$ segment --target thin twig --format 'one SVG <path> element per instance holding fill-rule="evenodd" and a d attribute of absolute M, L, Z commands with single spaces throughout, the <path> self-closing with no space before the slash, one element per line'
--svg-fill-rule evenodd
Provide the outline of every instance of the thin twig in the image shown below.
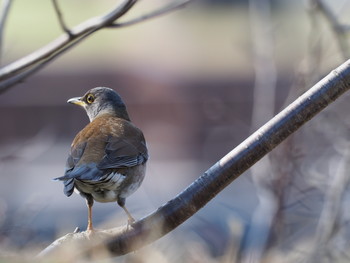
<path fill-rule="evenodd" d="M 184 0 L 186 1 L 172 3 L 162 8 L 136 18 L 132 19 L 128 21 L 122 22 L 112 23 L 114 24 L 107 26 L 110 28 L 116 28 L 129 26 L 148 20 L 164 15 L 178 9 L 183 8 L 193 0 Z"/>
<path fill-rule="evenodd" d="M 67 26 L 63 18 L 63 15 L 59 7 L 57 0 L 52 0 L 54 8 L 58 18 L 60 26 L 61 26 L 62 30 L 68 34 L 70 36 L 72 36 L 72 34 L 70 30 Z"/>
<path fill-rule="evenodd" d="M 336 231 L 338 223 L 337 220 L 341 212 L 341 204 L 345 194 L 345 192 L 349 182 L 348 173 L 350 166 L 350 152 L 346 146 L 347 150 L 342 154 L 343 158 L 339 165 L 338 169 L 330 176 L 329 181 L 329 186 L 327 190 L 325 195 L 325 199 L 323 207 L 318 223 L 315 236 L 314 241 L 309 249 L 309 255 L 305 258 L 305 262 L 321 262 L 323 257 L 327 251 L 327 243 L 329 242 Z"/>
<path fill-rule="evenodd" d="M 252 121 L 252 127 L 254 131 L 265 122 L 273 117 L 275 110 L 276 84 L 277 77 L 274 56 L 273 30 L 271 18 L 271 0 L 249 0 L 249 14 L 252 36 L 252 43 L 254 58 L 255 80 L 253 98 Z M 269 183 L 271 178 L 266 175 L 273 173 L 273 167 L 269 154 L 251 168 L 252 175 L 252 179 L 258 199 L 258 204 L 253 213 L 249 224 L 250 226 L 241 245 L 239 254 L 240 262 L 261 262 L 273 229 L 273 224 L 279 205 L 275 189 Z"/>
<path fill-rule="evenodd" d="M 350 89 L 350 60 L 348 60 L 302 95 L 238 146 L 211 167 L 199 178 L 178 195 L 151 214 L 137 221 L 129 227 L 102 231 L 105 237 L 111 234 L 112 238 L 108 241 L 98 245 L 85 234 L 69 234 L 69 238 L 64 237 L 56 241 L 43 252 L 41 256 L 57 255 L 65 245 L 74 248 L 71 252 L 76 251 L 75 258 L 85 254 L 93 254 L 100 257 L 107 256 L 106 250 L 113 256 L 125 254 L 140 248 L 160 238 L 180 225 L 204 206 L 222 190 L 294 132 L 343 94 Z M 72 236 L 79 244 L 83 243 L 82 250 L 76 249 L 72 243 Z"/>
<path fill-rule="evenodd" d="M 316 5 L 322 12 L 329 21 L 333 27 L 335 31 L 342 33 L 345 33 L 350 31 L 350 26 L 348 25 L 344 25 L 339 22 L 338 17 L 332 10 L 324 1 L 320 0 L 313 0 Z"/>
<path fill-rule="evenodd" d="M 324 1 L 320 0 L 311 0 L 311 5 L 318 9 L 323 15 L 331 26 L 333 30 L 336 37 L 337 43 L 338 41 L 339 48 L 345 60 L 346 59 L 348 58 L 350 54 L 350 50 L 347 37 L 347 33 L 350 32 L 350 26 L 348 25 L 344 25 L 340 23 L 337 16 L 332 10 Z"/>
<path fill-rule="evenodd" d="M 299 72 L 303 74 L 299 76 L 299 80 L 303 80 L 303 84 L 299 83 L 296 88 L 301 92 L 313 83 L 314 83 L 320 79 L 321 69 L 323 57 L 322 49 L 323 47 L 323 43 L 322 39 L 323 37 L 322 30 L 322 25 L 320 19 L 320 11 L 318 6 L 316 2 L 318 0 L 310 0 L 316 3 L 310 2 L 309 8 L 306 9 L 308 16 L 310 24 L 310 31 L 308 36 L 307 47 L 307 51 L 305 61 L 305 68 L 302 67 L 303 72 Z"/>
<path fill-rule="evenodd" d="M 4 33 L 5 27 L 9 12 L 12 2 L 12 0 L 3 0 L 3 2 L 0 17 L 0 61 L 2 61 L 3 49 L 3 43 Z"/>

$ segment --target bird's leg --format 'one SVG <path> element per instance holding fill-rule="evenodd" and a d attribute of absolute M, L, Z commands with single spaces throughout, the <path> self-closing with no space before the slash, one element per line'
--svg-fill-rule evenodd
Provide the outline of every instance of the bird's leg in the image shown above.
<path fill-rule="evenodd" d="M 123 209 L 127 215 L 128 217 L 128 226 L 132 224 L 134 221 L 135 223 L 135 220 L 127 209 L 125 205 L 125 198 L 119 198 L 117 202 L 120 207 L 123 208 Z"/>
<path fill-rule="evenodd" d="M 122 207 L 126 213 L 128 217 L 128 224 L 131 225 L 134 221 L 135 223 L 135 220 L 125 206 L 126 205 L 122 206 Z"/>
<path fill-rule="evenodd" d="M 93 230 L 92 217 L 92 207 L 94 202 L 92 196 L 88 195 L 87 197 L 86 195 L 86 202 L 88 209 L 88 220 L 87 231 L 93 231 L 94 229 Z"/>

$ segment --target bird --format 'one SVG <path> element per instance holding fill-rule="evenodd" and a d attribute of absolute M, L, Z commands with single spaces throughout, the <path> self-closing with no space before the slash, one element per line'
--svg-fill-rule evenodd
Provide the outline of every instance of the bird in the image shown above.
<path fill-rule="evenodd" d="M 146 168 L 146 163 L 149 157 L 145 139 L 142 131 L 131 122 L 125 104 L 120 96 L 115 90 L 105 87 L 97 87 L 89 90 L 81 97 L 75 97 L 68 100 L 67 103 L 78 105 L 85 109 L 90 121 L 76 136 L 71 145 L 66 164 L 64 175 L 55 179 L 63 182 L 64 186 L 64 195 L 71 196 L 73 192 L 76 192 L 85 198 L 88 210 L 88 216 L 87 231 L 94 231 L 92 219 L 92 207 L 95 201 L 103 203 L 108 202 L 116 202 L 126 212 L 128 219 L 128 226 L 135 221 L 125 205 L 126 198 L 136 191 L 140 186 L 145 176 Z"/>

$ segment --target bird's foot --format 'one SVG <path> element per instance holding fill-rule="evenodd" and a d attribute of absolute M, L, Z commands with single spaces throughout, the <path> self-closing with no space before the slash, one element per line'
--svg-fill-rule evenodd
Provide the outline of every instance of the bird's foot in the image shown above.
<path fill-rule="evenodd" d="M 100 229 L 92 228 L 87 228 L 85 232 L 86 235 L 88 239 L 92 239 L 93 238 L 101 231 Z"/>
<path fill-rule="evenodd" d="M 95 229 L 91 228 L 92 229 L 87 229 L 85 232 L 88 239 L 92 239 L 95 233 Z"/>
<path fill-rule="evenodd" d="M 135 219 L 134 218 L 130 216 L 128 219 L 127 224 L 127 229 L 131 228 L 131 226 L 135 221 Z"/>

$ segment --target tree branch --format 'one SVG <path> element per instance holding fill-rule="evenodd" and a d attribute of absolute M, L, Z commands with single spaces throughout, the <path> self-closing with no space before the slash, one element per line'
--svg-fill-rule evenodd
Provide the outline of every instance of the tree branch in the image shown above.
<path fill-rule="evenodd" d="M 72 257 L 90 254 L 97 256 L 107 256 L 102 251 L 108 251 L 110 255 L 116 256 L 125 254 L 140 248 L 160 238 L 177 227 L 199 210 L 228 185 L 299 128 L 350 88 L 350 59 L 336 69 L 297 99 L 286 108 L 210 168 L 199 178 L 178 195 L 151 214 L 137 221 L 128 228 L 124 227 L 100 232 L 96 234 L 98 238 L 90 240 L 85 233 L 70 234 L 56 241 L 41 253 L 41 257 L 52 255 L 60 252 L 63 247 L 79 244 L 79 248 L 72 251 Z M 98 244 L 94 243 L 107 236 L 108 240 Z M 72 240 L 79 241 L 72 244 Z"/>
<path fill-rule="evenodd" d="M 305 262 L 321 262 L 324 257 L 327 247 L 327 243 L 329 242 L 339 226 L 339 222 L 336 221 L 340 216 L 343 198 L 346 193 L 346 189 L 348 185 L 349 180 L 350 156 L 350 152 L 347 146 L 346 149 L 342 154 L 342 160 L 340 161 L 338 169 L 335 172 L 329 179 L 328 188 L 325 195 L 323 208 L 319 218 L 318 224 L 316 230 L 316 234 L 312 243 L 308 250 L 308 254 L 306 258 Z"/>
<path fill-rule="evenodd" d="M 0 17 L 0 61 L 2 60 L 3 46 L 3 41 L 5 26 L 8 16 L 9 12 L 12 2 L 12 0 L 3 0 L 3 2 Z"/>
<path fill-rule="evenodd" d="M 61 36 L 52 42 L 38 50 L 4 67 L 0 69 L 0 94 L 11 87 L 39 70 L 66 51 L 80 42 L 92 34 L 103 28 L 109 27 L 112 25 L 117 28 L 138 23 L 143 21 L 169 12 L 184 6 L 192 0 L 186 0 L 180 3 L 175 3 L 144 16 L 123 23 L 117 24 L 116 21 L 130 10 L 137 0 L 125 0 L 111 11 L 104 15 L 90 19 L 71 29 L 68 29 L 64 23 L 62 15 L 58 6 L 56 0 L 53 0 L 54 6 L 63 30 L 68 33 Z"/>
<path fill-rule="evenodd" d="M 132 25 L 148 20 L 164 15 L 178 9 L 183 8 L 193 0 L 184 0 L 186 1 L 176 3 L 172 3 L 158 10 L 156 10 L 148 14 L 143 15 L 137 18 L 132 19 L 128 21 L 122 22 L 112 23 L 114 24 L 107 26 L 110 28 L 117 28 L 124 27 Z"/>
<path fill-rule="evenodd" d="M 321 9 L 320 10 L 328 20 L 333 27 L 333 28 L 336 32 L 345 33 L 350 31 L 350 26 L 348 25 L 344 25 L 339 22 L 337 16 L 326 3 L 322 0 L 313 0 L 313 1 L 317 8 Z"/>
<path fill-rule="evenodd" d="M 249 0 L 249 16 L 252 38 L 252 45 L 254 57 L 254 71 L 255 75 L 253 97 L 251 126 L 254 131 L 274 116 L 275 110 L 275 106 L 277 74 L 274 58 L 274 32 L 271 19 L 271 0 Z M 240 245 L 238 256 L 238 261 L 242 263 L 251 262 L 261 262 L 269 240 L 273 231 L 273 223 L 277 214 L 279 206 L 276 190 L 271 184 L 271 177 L 266 175 L 273 173 L 273 166 L 269 155 L 264 158 L 251 169 L 252 180 L 258 200 L 258 203 L 251 217 L 249 224 L 249 229 Z M 271 176 L 276 180 L 276 175 Z"/>
<path fill-rule="evenodd" d="M 52 0 L 54 7 L 56 13 L 59 21 L 59 23 L 63 31 L 67 33 L 67 34 L 71 36 L 71 33 L 64 20 L 63 17 L 62 13 L 57 2 L 57 0 Z"/>
<path fill-rule="evenodd" d="M 326 3 L 322 0 L 311 0 L 311 4 L 315 9 L 319 10 L 322 15 L 324 16 L 332 28 L 336 37 L 340 51 L 341 51 L 344 58 L 345 59 L 349 58 L 350 51 L 348 41 L 346 37 L 347 34 L 350 30 L 350 26 L 348 25 L 344 25 L 340 23 L 336 15 Z"/>
<path fill-rule="evenodd" d="M 48 62 L 64 52 L 71 47 L 78 43 L 83 39 L 102 28 L 112 23 L 126 13 L 135 4 L 137 0 L 125 0 L 110 12 L 102 16 L 93 18 L 82 23 L 71 30 L 71 36 L 63 35 L 46 46 L 0 69 L 0 92 L 2 92 L 14 84 L 22 80 L 30 75 L 23 72 L 28 71 L 34 72 L 42 67 L 40 64 Z M 7 83 L 7 85 L 2 85 L 2 83 Z"/>

